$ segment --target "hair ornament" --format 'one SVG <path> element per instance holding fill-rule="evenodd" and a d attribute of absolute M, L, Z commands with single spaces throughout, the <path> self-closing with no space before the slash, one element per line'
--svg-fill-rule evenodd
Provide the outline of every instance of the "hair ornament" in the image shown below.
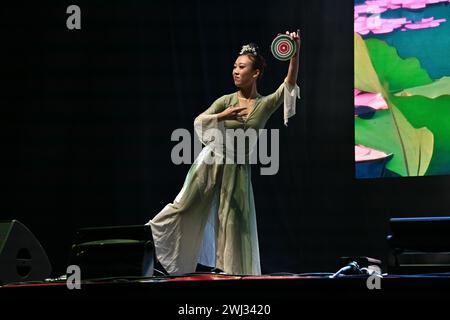
<path fill-rule="evenodd" d="M 257 53 L 257 49 L 253 46 L 250 44 L 242 46 L 242 48 L 240 52 L 240 55 L 247 54 L 252 54 L 256 56 L 258 55 Z"/>

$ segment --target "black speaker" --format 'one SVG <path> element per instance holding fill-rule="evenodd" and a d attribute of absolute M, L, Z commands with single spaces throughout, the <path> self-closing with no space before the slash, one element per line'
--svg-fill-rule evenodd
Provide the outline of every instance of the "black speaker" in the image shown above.
<path fill-rule="evenodd" d="M 0 221 L 0 283 L 35 281 L 43 280 L 50 276 L 52 268 L 46 253 L 39 242 L 29 229 L 16 220 L 10 221 Z"/>
<path fill-rule="evenodd" d="M 450 272 L 450 217 L 415 217 L 413 218 L 392 218 L 389 220 L 391 233 L 387 238 L 390 249 L 388 257 L 388 269 L 389 273 L 404 274 L 435 273 Z"/>
<path fill-rule="evenodd" d="M 76 265 L 80 268 L 82 279 L 89 279 L 115 277 L 147 277 L 153 275 L 154 263 L 154 246 L 150 226 L 142 225 L 133 225 L 131 226 L 120 226 L 93 228 L 84 228 L 76 230 L 75 241 L 72 247 L 69 264 Z"/>

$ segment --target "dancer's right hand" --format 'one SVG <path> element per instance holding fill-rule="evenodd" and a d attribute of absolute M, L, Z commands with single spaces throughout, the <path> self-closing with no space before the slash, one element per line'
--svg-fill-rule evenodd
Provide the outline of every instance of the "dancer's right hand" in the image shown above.
<path fill-rule="evenodd" d="M 233 120 L 240 116 L 241 116 L 240 112 L 247 109 L 247 107 L 237 106 L 229 106 L 229 107 L 225 109 L 225 110 L 218 114 L 218 121 L 229 120 Z"/>

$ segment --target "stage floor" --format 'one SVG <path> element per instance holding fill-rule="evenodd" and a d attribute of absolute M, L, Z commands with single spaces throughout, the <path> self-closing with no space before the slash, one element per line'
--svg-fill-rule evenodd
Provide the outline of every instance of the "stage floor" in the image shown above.
<path fill-rule="evenodd" d="M 450 300 L 450 274 L 406 276 L 386 275 L 380 279 L 378 285 L 374 279 L 368 286 L 368 276 L 345 276 L 332 279 L 325 276 L 305 275 L 236 276 L 217 274 L 194 274 L 181 277 L 120 278 L 100 279 L 81 282 L 81 288 L 70 290 L 65 281 L 38 282 L 9 284 L 0 287 L 0 301 L 10 300 L 57 301 L 108 301 L 112 300 L 145 301 L 154 306 L 163 306 L 171 312 L 187 312 L 195 307 L 212 307 L 216 313 L 230 312 L 233 305 L 233 312 L 250 312 L 249 308 L 254 307 L 253 312 L 262 311 L 257 308 L 269 308 L 272 315 L 300 305 L 306 307 L 310 303 L 320 303 L 337 302 L 346 304 L 350 302 L 368 303 L 411 304 L 411 302 L 437 301 Z"/>

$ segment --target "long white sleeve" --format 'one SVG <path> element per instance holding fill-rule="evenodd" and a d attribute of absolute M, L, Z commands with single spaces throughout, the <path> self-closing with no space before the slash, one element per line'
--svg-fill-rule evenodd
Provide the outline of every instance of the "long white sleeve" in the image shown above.
<path fill-rule="evenodd" d="M 284 84 L 285 85 L 284 92 L 284 123 L 287 127 L 288 119 L 291 117 L 296 114 L 296 98 L 300 99 L 300 89 L 298 85 L 297 84 L 293 85 L 291 85 L 285 81 Z"/>

